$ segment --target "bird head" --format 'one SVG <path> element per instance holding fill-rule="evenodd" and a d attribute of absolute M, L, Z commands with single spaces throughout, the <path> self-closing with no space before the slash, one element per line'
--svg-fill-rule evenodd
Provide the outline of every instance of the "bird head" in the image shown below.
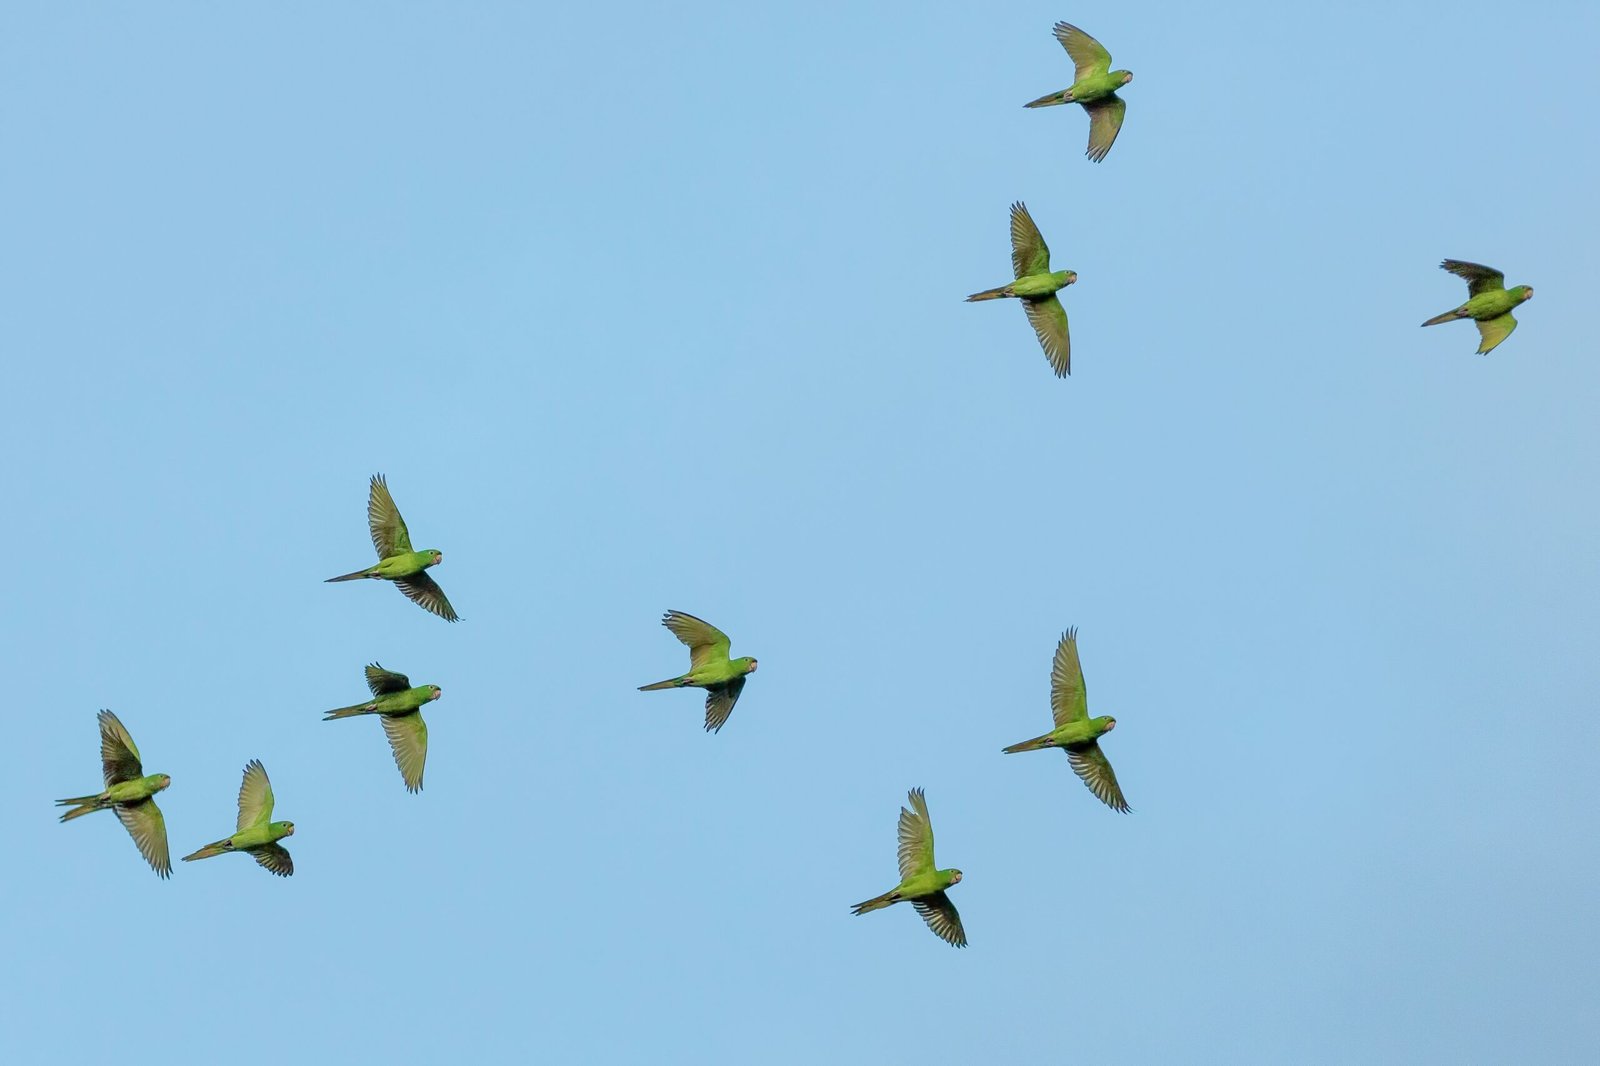
<path fill-rule="evenodd" d="M 1525 301 L 1533 297 L 1534 291 L 1532 287 L 1528 286 L 1518 286 L 1518 297 L 1520 301 Z"/>
<path fill-rule="evenodd" d="M 431 560 L 428 565 L 432 566 L 440 564 L 442 561 L 442 552 L 437 550 L 430 550 L 429 554 L 431 558 Z"/>
<path fill-rule="evenodd" d="M 951 884 L 959 883 L 963 877 L 962 871 L 958 869 L 951 871 Z"/>
<path fill-rule="evenodd" d="M 435 685 L 430 686 L 430 694 L 428 698 L 430 701 L 439 699 L 442 695 L 442 687 Z"/>
<path fill-rule="evenodd" d="M 748 657 L 745 659 L 746 667 L 746 673 L 752 673 L 756 671 L 758 664 L 756 659 L 752 657 Z"/>
<path fill-rule="evenodd" d="M 1103 718 L 1104 726 L 1103 732 L 1108 733 L 1114 729 L 1116 725 L 1116 721 L 1114 717 L 1108 717 Z"/>
<path fill-rule="evenodd" d="M 286 837 L 294 835 L 295 827 L 292 822 L 282 822 L 284 823 L 279 823 L 282 829 L 282 835 Z"/>
<path fill-rule="evenodd" d="M 1065 284 L 1068 285 L 1074 284 L 1078 279 L 1077 273 L 1071 270 L 1064 272 L 1066 276 Z"/>
<path fill-rule="evenodd" d="M 157 782 L 157 790 L 164 790 L 170 786 L 171 782 L 170 776 L 166 774 L 156 774 Z"/>
<path fill-rule="evenodd" d="M 1125 85 L 1129 83 L 1133 80 L 1133 74 L 1131 71 L 1123 70 L 1119 72 L 1121 76 L 1121 84 Z"/>

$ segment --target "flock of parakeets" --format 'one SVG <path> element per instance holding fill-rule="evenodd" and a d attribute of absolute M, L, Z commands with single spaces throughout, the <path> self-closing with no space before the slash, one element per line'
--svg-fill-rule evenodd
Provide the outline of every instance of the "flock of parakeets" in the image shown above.
<path fill-rule="evenodd" d="M 172 872 L 164 817 L 154 798 L 172 783 L 168 774 L 144 774 L 140 753 L 127 729 L 110 710 L 99 712 L 104 791 L 57 802 L 71 808 L 60 817 L 64 822 L 98 810 L 114 810 L 150 866 L 164 879 Z M 1124 814 L 1130 810 L 1099 740 L 1116 726 L 1115 718 L 1089 716 L 1074 629 L 1060 637 L 1051 674 L 1052 731 L 1002 749 L 1006 754 L 1054 748 L 1065 751 L 1074 772 L 1103 804 Z M 968 296 L 968 302 L 1018 297 L 1057 376 L 1070 374 L 1071 354 L 1067 315 L 1057 293 L 1077 280 L 1076 271 L 1050 269 L 1050 251 L 1023 203 L 1011 207 L 1012 282 Z M 851 913 L 861 914 L 909 900 L 935 934 L 957 947 L 967 944 L 961 920 L 946 891 L 962 880 L 961 870 L 937 868 L 930 815 L 922 789 L 913 789 L 897 824 L 900 883 L 890 891 L 854 906 Z M 1025 104 L 1028 109 L 1077 102 L 1090 118 L 1087 158 L 1100 163 L 1110 151 L 1123 125 L 1127 104 L 1116 92 L 1134 78 L 1128 70 L 1111 70 L 1110 52 L 1079 28 L 1060 21 L 1053 33 L 1075 65 L 1073 85 Z M 417 605 L 451 622 L 459 619 L 444 593 L 426 571 L 444 558 L 439 550 L 416 550 L 382 475 L 371 480 L 367 517 L 378 563 L 328 580 L 386 579 Z M 668 611 L 662 622 L 690 651 L 690 670 L 676 677 L 640 687 L 641 691 L 692 687 L 706 690 L 705 730 L 716 733 L 725 725 L 758 661 L 752 657 L 730 658 L 730 638 L 711 624 L 684 612 Z M 429 735 L 420 709 L 443 694 L 438 685 L 413 686 L 407 677 L 374 663 L 365 668 L 371 700 L 326 712 L 325 720 L 378 714 L 407 791 L 420 791 Z M 244 851 L 271 873 L 289 877 L 294 865 L 281 841 L 295 832 L 293 822 L 273 821 L 274 796 L 263 764 L 254 759 L 246 765 L 239 793 L 235 833 L 184 856 L 185 861 Z M 1481 335 L 1479 354 L 1489 353 L 1517 328 L 1512 311 L 1534 294 L 1529 285 L 1506 289 L 1502 272 L 1477 264 L 1446 258 L 1441 268 L 1466 280 L 1470 296 L 1463 305 L 1427 320 L 1423 327 L 1460 319 L 1473 319 Z"/>

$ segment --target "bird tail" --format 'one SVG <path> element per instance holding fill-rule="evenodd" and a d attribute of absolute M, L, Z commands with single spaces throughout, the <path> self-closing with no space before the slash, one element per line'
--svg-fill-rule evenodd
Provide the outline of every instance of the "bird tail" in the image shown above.
<path fill-rule="evenodd" d="M 1042 749 L 1053 746 L 1051 734 L 1046 734 L 1018 743 L 1002 749 L 1003 753 L 1015 753 Z"/>
<path fill-rule="evenodd" d="M 1009 284 L 970 295 L 966 298 L 966 302 L 975 302 L 1009 297 L 1014 295 Z"/>
<path fill-rule="evenodd" d="M 1071 90 L 1069 89 L 1048 94 L 1023 105 L 1027 108 L 1036 108 L 1063 104 L 1071 102 Z"/>
<path fill-rule="evenodd" d="M 332 720 L 370 713 L 376 713 L 373 708 L 373 704 L 369 702 L 360 705 L 356 705 L 335 709 L 325 712 L 324 721 Z"/>
<path fill-rule="evenodd" d="M 1421 324 L 1424 327 L 1435 325 L 1465 317 L 1461 309 L 1458 308 L 1433 317 Z"/>
<path fill-rule="evenodd" d="M 371 567 L 346 574 L 326 579 L 324 583 L 340 582 L 363 578 L 371 576 Z"/>
<path fill-rule="evenodd" d="M 898 890 L 893 890 L 882 895 L 855 905 L 851 909 L 852 914 L 859 915 L 887 907 L 899 901 Z"/>
<path fill-rule="evenodd" d="M 225 838 L 216 842 L 207 845 L 189 855 L 183 856 L 182 861 L 190 861 L 212 857 L 231 850 L 231 838 Z"/>
<path fill-rule="evenodd" d="M 640 691 L 651 691 L 682 687 L 687 683 L 687 675 L 683 675 L 678 677 L 638 687 Z"/>
<path fill-rule="evenodd" d="M 58 806 L 71 806 L 75 808 L 64 813 L 60 817 L 60 821 L 66 822 L 103 808 L 100 795 L 93 795 L 63 799 L 56 801 Z"/>

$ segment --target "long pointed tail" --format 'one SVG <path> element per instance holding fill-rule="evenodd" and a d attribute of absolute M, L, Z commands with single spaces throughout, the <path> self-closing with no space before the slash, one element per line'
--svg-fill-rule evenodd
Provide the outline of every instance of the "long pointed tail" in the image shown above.
<path fill-rule="evenodd" d="M 226 838 L 205 846 L 189 855 L 183 856 L 182 861 L 190 861 L 212 857 L 231 850 L 231 838 Z"/>
<path fill-rule="evenodd" d="M 1460 307 L 1433 317 L 1421 324 L 1424 327 L 1435 325 L 1465 317 L 1466 316 Z"/>
<path fill-rule="evenodd" d="M 65 822 L 102 809 L 101 797 L 97 794 L 93 795 L 63 799 L 56 801 L 57 806 L 74 806 L 74 808 L 62 814 L 59 820 Z"/>
<path fill-rule="evenodd" d="M 687 675 L 683 675 L 678 677 L 638 687 L 640 691 L 651 691 L 682 687 L 687 683 Z"/>
<path fill-rule="evenodd" d="M 1036 108 L 1064 104 L 1070 102 L 1070 89 L 1056 92 L 1043 96 L 1024 105 L 1027 108 Z"/>
<path fill-rule="evenodd" d="M 363 578 L 371 576 L 372 567 L 347 574 L 325 579 L 325 583 L 340 582 Z"/>
<path fill-rule="evenodd" d="M 975 302 L 1010 297 L 1014 295 L 1009 284 L 970 295 L 966 298 L 966 302 Z"/>
<path fill-rule="evenodd" d="M 1010 746 L 1002 749 L 1003 753 L 1015 753 L 1041 749 L 1053 746 L 1051 734 L 1046 734 Z"/>
<path fill-rule="evenodd" d="M 324 721 L 332 720 L 371 713 L 376 713 L 372 703 L 354 705 L 325 712 Z"/>
<path fill-rule="evenodd" d="M 898 891 L 894 890 L 882 895 L 855 905 L 851 909 L 852 914 L 859 915 L 889 906 L 899 901 Z"/>

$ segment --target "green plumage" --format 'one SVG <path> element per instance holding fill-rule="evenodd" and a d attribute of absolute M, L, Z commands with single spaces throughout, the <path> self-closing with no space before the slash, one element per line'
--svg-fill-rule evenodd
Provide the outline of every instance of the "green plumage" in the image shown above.
<path fill-rule="evenodd" d="M 278 842 L 295 833 L 293 822 L 271 820 L 275 801 L 270 783 L 263 765 L 259 760 L 253 760 L 246 765 L 238 797 L 238 815 L 235 834 L 211 843 L 184 857 L 182 861 L 192 861 L 232 852 L 241 852 L 251 855 L 265 870 L 286 878 L 294 873 L 293 863 L 288 851 Z"/>
<path fill-rule="evenodd" d="M 852 906 L 852 913 L 859 915 L 909 900 L 934 934 L 957 947 L 965 947 L 967 941 L 959 914 L 947 894 L 948 889 L 963 879 L 960 869 L 938 869 L 934 854 L 934 838 L 923 790 L 917 787 L 908 794 L 910 809 L 901 807 L 898 825 L 898 863 L 901 883 L 889 892 Z"/>
<path fill-rule="evenodd" d="M 705 731 L 720 732 L 744 688 L 747 676 L 757 670 L 757 660 L 751 657 L 729 658 L 731 640 L 726 634 L 699 618 L 677 611 L 667 611 L 661 622 L 691 651 L 691 670 L 683 675 L 639 687 L 640 692 L 686 687 L 697 687 L 707 690 Z"/>
<path fill-rule="evenodd" d="M 144 775 L 137 746 L 119 719 L 108 709 L 98 713 L 104 787 L 100 793 L 58 800 L 56 805 L 73 807 L 60 816 L 60 821 L 66 822 L 99 810 L 113 809 L 146 861 L 161 878 L 168 878 L 171 872 L 170 856 L 164 816 L 152 797 L 170 785 L 171 779 L 167 774 Z"/>
<path fill-rule="evenodd" d="M 1070 629 L 1061 637 L 1053 662 L 1051 681 L 1051 700 L 1054 728 L 1051 732 L 1004 748 L 1002 753 L 1014 753 L 1056 747 L 1066 752 L 1073 770 L 1093 793 L 1111 808 L 1123 813 L 1130 811 L 1111 766 L 1099 745 L 1098 739 L 1115 728 L 1116 719 L 1106 716 L 1091 718 L 1088 714 L 1085 687 L 1077 650 L 1075 629 Z"/>
<path fill-rule="evenodd" d="M 1023 202 L 1012 204 L 1010 227 L 1014 281 L 1005 285 L 970 295 L 967 303 L 1010 297 L 1019 298 L 1049 363 L 1058 377 L 1069 376 L 1071 367 L 1070 339 L 1066 312 L 1056 293 L 1077 280 L 1077 274 L 1072 270 L 1051 271 L 1049 249 Z"/>
<path fill-rule="evenodd" d="M 1515 330 L 1518 323 L 1510 312 L 1534 295 L 1532 287 L 1524 285 L 1505 289 L 1503 273 L 1493 268 L 1469 262 L 1448 259 L 1441 261 L 1441 268 L 1467 281 L 1469 288 L 1469 298 L 1464 304 L 1421 323 L 1424 327 L 1467 318 L 1473 319 L 1480 333 L 1479 354 L 1486 354 L 1500 344 Z"/>
<path fill-rule="evenodd" d="M 443 689 L 436 685 L 412 686 L 405 675 L 388 671 L 375 662 L 364 669 L 373 700 L 326 712 L 324 721 L 369 714 L 379 715 L 406 788 L 413 793 L 421 789 L 427 750 L 427 726 L 420 713 L 421 706 L 440 698 Z"/>
<path fill-rule="evenodd" d="M 412 547 L 407 527 L 391 495 L 383 475 L 372 476 L 369 488 L 368 516 L 371 539 L 380 561 L 371 567 L 327 579 L 327 583 L 361 579 L 377 579 L 390 581 L 410 600 L 427 610 L 451 622 L 457 621 L 458 617 L 439 585 L 424 571 L 442 562 L 442 552 L 435 549 L 416 551 Z"/>
<path fill-rule="evenodd" d="M 1046 95 L 1027 103 L 1024 107 L 1035 108 L 1070 103 L 1079 103 L 1089 116 L 1091 122 L 1086 156 L 1093 161 L 1102 162 L 1120 133 L 1126 110 L 1126 103 L 1115 91 L 1133 80 L 1133 74 L 1126 70 L 1110 70 L 1111 56 L 1095 39 L 1069 23 L 1058 21 L 1053 30 L 1055 37 L 1067 52 L 1075 65 L 1074 83 L 1067 89 Z"/>

